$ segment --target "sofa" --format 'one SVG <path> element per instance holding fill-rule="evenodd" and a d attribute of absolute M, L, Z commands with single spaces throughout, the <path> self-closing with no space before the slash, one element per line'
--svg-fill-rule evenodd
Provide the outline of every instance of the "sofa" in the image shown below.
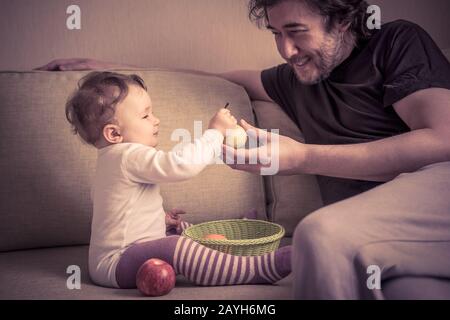
<path fill-rule="evenodd" d="M 274 285 L 258 285 L 207 287 L 197 287 L 178 275 L 176 286 L 168 295 L 157 298 L 144 297 L 135 289 L 114 289 L 97 286 L 90 281 L 88 271 L 88 249 L 92 208 L 90 197 L 90 182 L 94 169 L 96 150 L 73 135 L 65 118 L 64 107 L 66 99 L 76 87 L 77 81 L 87 72 L 16 72 L 2 71 L 0 75 L 0 114 L 1 124 L 0 171 L 1 178 L 0 208 L 0 299 L 94 299 L 247 300 L 287 300 L 292 298 L 292 274 Z M 187 210 L 185 219 L 192 223 L 231 218 L 241 218 L 251 209 L 257 209 L 258 218 L 282 224 L 286 233 L 280 245 L 289 245 L 295 228 L 304 217 L 323 206 L 316 178 L 310 175 L 284 176 L 260 176 L 232 170 L 224 164 L 217 164 L 207 168 L 198 176 L 188 181 L 161 185 L 165 209 L 180 208 Z M 155 113 L 160 119 L 160 148 L 168 151 L 179 142 L 171 137 L 174 130 L 182 127 L 194 136 L 206 128 L 209 118 L 229 101 L 233 115 L 265 129 L 279 129 L 280 133 L 299 141 L 303 140 L 301 132 L 276 104 L 259 101 L 250 101 L 243 88 L 220 78 L 158 69 L 136 71 L 120 70 L 125 73 L 136 73 L 145 80 L 152 98 Z M 405 278 L 390 280 L 385 287 L 385 297 L 394 299 L 439 297 L 450 299 L 450 282 L 443 279 Z M 69 288 L 70 266 L 78 266 L 81 273 L 81 288 Z M 423 296 L 408 295 L 417 284 L 426 289 Z"/>
<path fill-rule="evenodd" d="M 78 81 L 87 72 L 0 72 L 0 117 L 3 123 L 0 129 L 2 135 L 0 169 L 2 180 L 0 207 L 0 299 L 144 299 L 137 289 L 126 290 L 99 287 L 90 281 L 88 271 L 88 249 L 92 208 L 90 197 L 90 180 L 94 171 L 96 151 L 72 134 L 64 112 L 65 102 L 70 93 L 75 89 Z M 289 244 L 294 228 L 302 218 L 322 205 L 315 177 L 309 176 L 281 177 L 263 177 L 233 170 L 223 164 L 216 164 L 205 169 L 199 176 L 184 182 L 161 185 L 165 209 L 180 208 L 187 210 L 185 220 L 196 223 L 213 220 L 240 218 L 253 209 L 257 210 L 258 218 L 276 222 L 284 226 L 287 234 L 280 245 Z M 154 69 L 136 72 L 124 70 L 120 72 L 138 74 L 146 81 L 154 107 L 154 112 L 160 119 L 160 149 L 168 151 L 179 143 L 178 139 L 171 140 L 172 132 L 178 128 L 186 129 L 194 136 L 206 128 L 212 115 L 228 101 L 235 118 L 243 118 L 264 128 L 280 128 L 282 133 L 301 140 L 301 134 L 277 106 L 257 101 L 254 108 L 243 88 L 219 78 Z M 176 287 L 167 295 L 159 299 L 226 299 L 271 299 L 290 299 L 292 279 L 288 277 L 274 285 L 257 285 L 214 287 L 197 287 L 178 275 Z M 81 289 L 68 289 L 67 280 L 71 274 L 68 266 L 79 266 L 81 273 Z"/>

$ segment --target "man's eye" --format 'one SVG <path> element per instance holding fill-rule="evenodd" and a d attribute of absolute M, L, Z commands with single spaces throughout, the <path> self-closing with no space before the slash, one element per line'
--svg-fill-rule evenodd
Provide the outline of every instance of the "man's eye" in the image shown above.
<path fill-rule="evenodd" d="M 295 34 L 304 33 L 308 31 L 309 30 L 305 30 L 301 29 L 303 30 L 291 30 L 290 33 Z"/>
<path fill-rule="evenodd" d="M 142 118 L 145 119 L 146 119 L 150 116 L 148 115 L 146 115 Z"/>

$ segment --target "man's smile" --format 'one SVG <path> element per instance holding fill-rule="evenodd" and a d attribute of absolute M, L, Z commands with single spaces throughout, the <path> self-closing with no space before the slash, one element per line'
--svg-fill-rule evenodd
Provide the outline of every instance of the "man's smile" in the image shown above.
<path fill-rule="evenodd" d="M 295 64 L 296 66 L 301 67 L 302 67 L 309 63 L 312 59 L 308 56 L 304 56 L 304 57 L 297 59 L 296 58 Z"/>

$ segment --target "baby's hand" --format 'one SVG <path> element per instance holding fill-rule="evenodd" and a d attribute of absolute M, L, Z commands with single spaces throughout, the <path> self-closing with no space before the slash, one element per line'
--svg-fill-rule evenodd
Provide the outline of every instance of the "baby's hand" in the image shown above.
<path fill-rule="evenodd" d="M 170 231 L 174 231 L 178 234 L 180 233 L 181 227 L 181 218 L 178 214 L 185 214 L 186 212 L 180 209 L 174 209 L 166 213 L 165 219 L 166 225 L 166 232 Z"/>
<path fill-rule="evenodd" d="M 209 125 L 209 129 L 216 129 L 222 132 L 222 133 L 225 137 L 226 131 L 228 129 L 233 129 L 237 126 L 237 121 L 235 117 L 231 115 L 231 113 L 228 109 L 222 108 L 216 114 L 210 121 Z"/>

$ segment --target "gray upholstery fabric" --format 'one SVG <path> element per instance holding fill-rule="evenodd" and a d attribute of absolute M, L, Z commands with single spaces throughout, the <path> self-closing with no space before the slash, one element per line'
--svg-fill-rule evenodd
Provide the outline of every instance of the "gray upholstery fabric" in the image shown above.
<path fill-rule="evenodd" d="M 437 300 L 450 300 L 450 281 L 447 279 L 427 277 L 400 277 L 391 279 L 382 283 L 382 289 L 385 299 L 392 300 L 430 300 L 428 299 Z"/>
<path fill-rule="evenodd" d="M 450 61 L 450 48 L 446 49 L 443 49 L 443 52 L 446 56 L 449 61 Z"/>
<path fill-rule="evenodd" d="M 2 120 L 0 150 L 0 174 L 2 178 L 0 186 L 0 251 L 66 245 L 89 244 L 91 218 L 90 183 L 95 163 L 96 151 L 93 147 L 83 145 L 77 137 L 73 136 L 65 118 L 64 107 L 68 96 L 76 87 L 77 81 L 87 72 L 0 72 L 0 116 Z M 136 72 L 146 81 L 156 114 L 161 120 L 160 131 L 161 149 L 168 151 L 181 141 L 171 141 L 171 133 L 178 128 L 187 129 L 194 137 L 194 121 L 202 121 L 205 131 L 213 114 L 227 102 L 231 102 L 231 108 L 236 117 L 253 121 L 251 104 L 243 88 L 218 78 L 166 71 L 153 70 Z M 189 181 L 161 186 L 166 209 L 176 207 L 185 209 L 188 213 L 185 219 L 195 223 L 208 220 L 240 217 L 251 208 L 255 208 L 265 218 L 265 203 L 262 177 L 232 170 L 224 165 L 216 165 L 208 168 L 199 176 Z"/>
<path fill-rule="evenodd" d="M 0 299 L 94 299 L 98 300 L 107 299 L 113 300 L 118 299 L 122 300 L 129 299 L 152 299 L 142 296 L 137 289 L 115 289 L 99 287 L 91 283 L 88 274 L 88 267 L 87 263 L 88 251 L 88 246 L 76 246 L 72 247 L 65 247 L 0 253 Z M 188 300 L 266 300 L 290 299 L 292 278 L 288 277 L 273 285 L 252 285 L 213 287 L 213 288 L 193 286 L 185 278 L 178 276 L 176 286 L 168 295 L 153 299 Z M 76 265 L 80 267 L 81 273 L 81 289 L 68 290 L 66 283 L 67 279 L 70 275 L 66 273 L 67 267 L 71 265 Z"/>

